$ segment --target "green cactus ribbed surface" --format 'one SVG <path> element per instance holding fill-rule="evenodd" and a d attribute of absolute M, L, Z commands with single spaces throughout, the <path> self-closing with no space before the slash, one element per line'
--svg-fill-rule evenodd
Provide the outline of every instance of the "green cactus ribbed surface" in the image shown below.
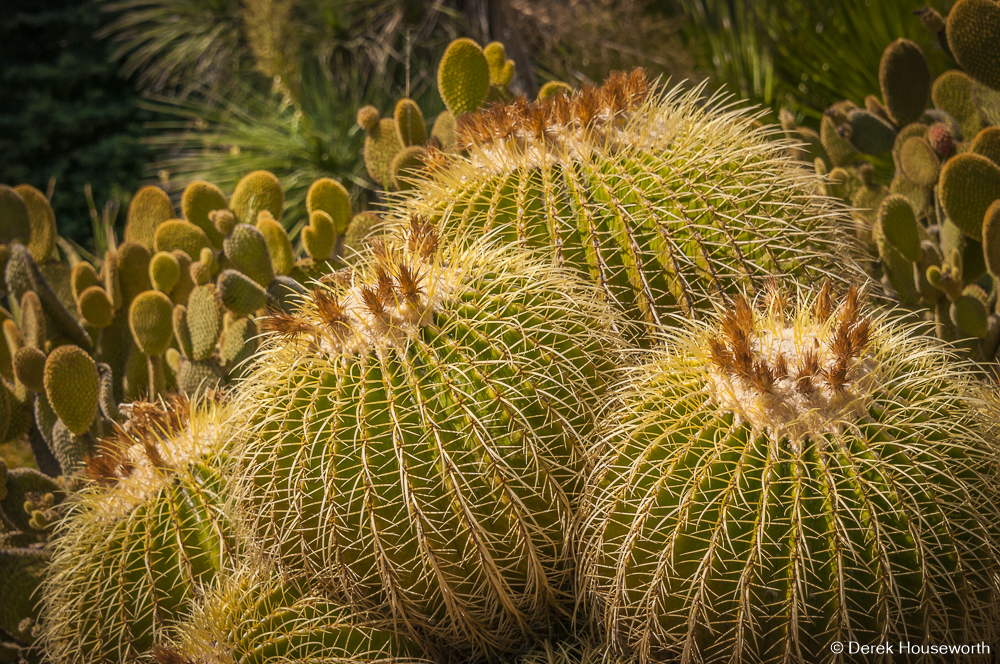
<path fill-rule="evenodd" d="M 93 359 L 79 347 L 68 345 L 57 348 L 48 355 L 44 369 L 44 385 L 46 394 L 53 409 L 59 417 L 73 433 L 79 435 L 88 430 L 97 413 L 99 378 L 96 365 Z"/>
<path fill-rule="evenodd" d="M 31 228 L 30 239 L 27 244 L 29 251 L 36 262 L 42 263 L 50 259 L 55 248 L 55 241 L 57 233 L 55 214 L 48 200 L 42 192 L 30 185 L 22 184 L 13 188 L 24 201 L 28 210 Z"/>
<path fill-rule="evenodd" d="M 698 92 L 647 93 L 646 78 L 635 72 L 612 77 L 602 88 L 527 106 L 517 103 L 470 116 L 464 135 L 471 156 L 457 158 L 396 200 L 404 211 L 425 216 L 445 229 L 500 233 L 505 240 L 542 249 L 560 263 L 586 272 L 633 320 L 656 323 L 667 313 L 680 310 L 690 315 L 714 307 L 720 291 L 732 293 L 774 276 L 791 276 L 807 284 L 827 273 L 850 274 L 852 261 L 843 254 L 853 244 L 841 231 L 851 223 L 816 194 L 822 182 L 812 169 L 788 157 L 771 130 L 756 128 L 752 116 L 717 99 L 704 106 Z"/>
<path fill-rule="evenodd" d="M 946 30 L 948 44 L 955 58 L 964 70 L 980 82 L 996 90 L 1000 90 L 1000 40 L 996 39 L 1000 31 L 1000 6 L 992 0 L 959 0 L 952 8 L 948 15 Z"/>
<path fill-rule="evenodd" d="M 275 272 L 271 259 L 267 243 L 262 233 L 253 226 L 242 223 L 235 225 L 223 242 L 225 255 L 238 270 L 253 280 L 262 287 L 266 288 L 275 277 Z"/>
<path fill-rule="evenodd" d="M 58 522 L 52 548 L 53 556 L 43 590 L 42 642 L 52 661 L 77 664 L 132 661 L 149 657 L 148 649 L 166 634 L 167 628 L 189 610 L 192 601 L 227 561 L 233 548 L 233 529 L 222 511 L 224 483 L 220 473 L 224 425 L 223 411 L 211 406 L 207 411 L 173 412 L 150 418 L 144 426 L 134 425 L 129 434 L 101 448 L 101 462 L 92 468 L 101 478 L 74 495 L 66 516 Z"/>
<path fill-rule="evenodd" d="M 572 607 L 569 526 L 588 461 L 582 447 L 594 424 L 593 410 L 603 394 L 613 365 L 608 355 L 616 338 L 606 331 L 614 316 L 596 297 L 596 290 L 546 261 L 475 245 L 435 251 L 436 237 L 417 220 L 406 239 L 358 260 L 353 286 L 317 286 L 298 313 L 269 319 L 263 329 L 272 331 L 257 354 L 257 369 L 238 386 L 238 404 L 252 415 L 238 470 L 249 530 L 278 553 L 289 569 L 309 569 L 341 600 L 392 619 L 396 628 L 450 648 L 497 652 L 519 648 L 529 632 L 548 629 L 550 620 Z"/>
<path fill-rule="evenodd" d="M 153 249 L 156 230 L 159 224 L 175 217 L 173 205 L 168 195 L 158 187 L 150 185 L 137 190 L 129 205 L 125 230 L 125 240 L 139 244 L 148 249 Z"/>
<path fill-rule="evenodd" d="M 456 118 L 463 113 L 475 111 L 485 98 L 489 90 L 490 78 L 489 65 L 481 47 L 472 40 L 467 38 L 455 39 L 448 47 L 439 62 L 437 78 L 439 93 L 447 108 Z"/>
<path fill-rule="evenodd" d="M 984 422 L 996 421 L 996 410 L 986 412 L 965 369 L 956 369 L 945 346 L 881 318 L 869 318 L 848 302 L 836 309 L 821 297 L 791 312 L 768 301 L 771 314 L 736 305 L 721 326 L 696 326 L 668 334 L 666 348 L 651 352 L 644 363 L 629 371 L 619 400 L 608 407 L 604 434 L 594 445 L 606 452 L 591 479 L 583 537 L 583 573 L 598 618 L 616 644 L 647 662 L 840 662 L 834 642 L 968 644 L 990 642 L 999 597 L 996 523 L 1000 522 L 994 448 Z M 919 661 L 954 662 L 956 656 L 942 653 Z"/>
<path fill-rule="evenodd" d="M 252 225 L 256 224 L 258 213 L 265 210 L 269 212 L 277 220 L 281 220 L 285 199 L 284 192 L 277 177 L 268 171 L 259 170 L 250 173 L 238 182 L 230 200 L 230 208 L 239 223 Z"/>
<path fill-rule="evenodd" d="M 276 661 L 299 662 L 341 662 L 345 664 L 362 664 L 381 662 L 408 664 L 425 661 L 418 645 L 386 629 L 360 623 L 349 611 L 310 589 L 303 578 L 283 578 L 274 567 L 249 558 L 240 568 L 217 579 L 198 602 L 190 617 L 179 625 L 171 641 L 170 650 L 182 660 L 206 664 L 263 664 Z"/>
<path fill-rule="evenodd" d="M 190 183 L 184 190 L 181 201 L 181 208 L 184 219 L 200 228 L 206 235 L 215 249 L 221 249 L 222 243 L 222 236 L 209 218 L 209 213 L 218 210 L 228 210 L 228 201 L 220 188 L 209 182 L 201 180 L 197 180 Z"/>

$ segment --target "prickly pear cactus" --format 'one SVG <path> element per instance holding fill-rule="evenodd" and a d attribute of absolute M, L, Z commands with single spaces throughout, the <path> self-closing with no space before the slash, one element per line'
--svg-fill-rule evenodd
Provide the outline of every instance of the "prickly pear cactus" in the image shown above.
<path fill-rule="evenodd" d="M 347 282 L 315 287 L 298 312 L 267 318 L 263 329 L 271 331 L 258 356 L 259 369 L 238 388 L 239 404 L 253 414 L 237 471 L 250 531 L 279 554 L 286 569 L 309 569 L 334 595 L 360 611 L 374 611 L 391 618 L 398 630 L 453 650 L 496 652 L 519 648 L 528 634 L 549 629 L 553 617 L 570 610 L 574 601 L 567 585 L 573 572 L 567 538 L 587 462 L 583 446 L 594 425 L 593 414 L 613 367 L 609 354 L 617 339 L 607 330 L 613 314 L 597 300 L 595 290 L 545 261 L 472 243 L 441 248 L 428 223 L 415 217 L 404 239 L 376 243 Z"/>
<path fill-rule="evenodd" d="M 768 275 L 787 275 L 809 283 L 830 272 L 851 273 L 851 260 L 842 249 L 851 245 L 836 222 L 844 213 L 816 194 L 820 181 L 812 171 L 788 156 L 770 130 L 757 128 L 753 117 L 716 99 L 706 106 L 700 102 L 701 91 L 654 93 L 642 70 L 615 74 L 600 88 L 586 88 L 573 96 L 559 95 L 530 104 L 522 100 L 465 117 L 458 130 L 469 158 L 457 157 L 406 195 L 395 197 L 403 211 L 424 215 L 449 232 L 498 232 L 506 240 L 543 248 L 560 264 L 584 271 L 634 320 L 657 324 L 666 313 L 679 310 L 693 316 L 711 307 L 720 293 L 754 285 Z"/>
<path fill-rule="evenodd" d="M 215 403 L 198 408 L 176 399 L 168 410 L 149 403 L 133 404 L 131 417 L 114 440 L 106 440 L 87 466 L 94 483 L 73 496 L 66 516 L 57 525 L 52 544 L 52 560 L 43 589 L 42 638 L 51 661 L 69 663 L 122 662 L 148 656 L 149 649 L 170 623 L 189 609 L 191 601 L 229 558 L 234 543 L 231 527 L 221 508 L 225 500 L 219 466 L 231 412 Z"/>
<path fill-rule="evenodd" d="M 412 663 L 425 662 L 424 655 L 415 643 L 387 629 L 363 623 L 348 610 L 311 589 L 303 577 L 282 577 L 272 565 L 248 555 L 236 570 L 224 573 L 208 588 L 191 613 L 173 632 L 169 645 L 160 646 L 157 659 L 194 664 L 262 664 L 275 661 L 335 661 L 347 664 L 373 664 L 377 662 Z"/>
<path fill-rule="evenodd" d="M 839 661 L 833 642 L 971 644 L 992 639 L 998 594 L 996 522 L 1000 521 L 994 447 L 976 415 L 986 404 L 971 397 L 967 371 L 955 368 L 943 345 L 866 312 L 853 289 L 838 307 L 825 289 L 811 303 L 789 308 L 775 289 L 758 312 L 740 297 L 715 327 L 695 326 L 669 335 L 667 348 L 654 351 L 630 376 L 598 444 L 606 453 L 591 481 L 584 531 L 583 573 L 595 610 L 617 645 L 645 661 L 714 662 Z M 951 655 L 922 661 L 955 661 Z"/>

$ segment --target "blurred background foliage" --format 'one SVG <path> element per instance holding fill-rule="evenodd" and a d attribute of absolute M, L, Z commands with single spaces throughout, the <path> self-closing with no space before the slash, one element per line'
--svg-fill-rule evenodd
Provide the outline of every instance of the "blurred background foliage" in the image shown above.
<path fill-rule="evenodd" d="M 512 89 L 532 97 L 547 80 L 561 80 L 576 86 L 600 81 L 612 70 L 644 65 L 652 75 L 675 81 L 709 78 L 738 96 L 776 110 L 788 106 L 813 127 L 826 107 L 844 97 L 858 102 L 878 91 L 877 68 L 884 47 L 902 35 L 921 43 L 936 73 L 948 67 L 935 39 L 912 13 L 927 0 L 632 0 L 132 0 L 6 0 L 10 9 L 0 21 L 0 151 L 0 183 L 30 183 L 44 190 L 55 176 L 54 202 L 61 233 L 86 246 L 93 246 L 83 184 L 91 183 L 98 204 L 109 199 L 124 206 L 140 184 L 155 181 L 177 197 L 191 179 L 209 179 L 228 193 L 242 176 L 255 169 L 271 170 L 280 178 L 287 194 L 285 223 L 294 234 L 302 220 L 305 188 L 320 175 L 339 179 L 352 190 L 356 210 L 370 206 L 379 195 L 364 175 L 361 153 L 365 135 L 355 123 L 355 109 L 370 103 L 389 116 L 397 99 L 408 96 L 416 100 L 429 121 L 444 108 L 436 89 L 436 63 L 447 44 L 459 36 L 504 43 L 518 70 Z"/>

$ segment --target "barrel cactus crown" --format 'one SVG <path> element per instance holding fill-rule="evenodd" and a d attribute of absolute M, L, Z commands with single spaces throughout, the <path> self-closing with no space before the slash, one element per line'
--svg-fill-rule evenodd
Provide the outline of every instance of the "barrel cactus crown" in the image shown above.
<path fill-rule="evenodd" d="M 820 181 L 814 172 L 785 155 L 787 146 L 769 128 L 761 128 L 753 115 L 715 96 L 705 105 L 702 90 L 655 92 L 641 70 L 613 74 L 601 88 L 586 87 L 572 96 L 560 94 L 528 104 L 523 98 L 506 105 L 498 104 L 460 119 L 458 134 L 468 157 L 449 156 L 447 162 L 432 168 L 415 188 L 394 198 L 405 212 L 424 215 L 444 228 L 464 231 L 501 229 L 506 239 L 545 249 L 560 263 L 587 273 L 631 318 L 657 324 L 666 313 L 680 311 L 691 317 L 711 308 L 720 293 L 750 288 L 768 275 L 791 275 L 803 282 L 815 282 L 831 271 L 850 274 L 853 259 L 844 255 L 851 242 L 842 236 L 843 212 L 818 193 Z"/>
<path fill-rule="evenodd" d="M 994 638 L 998 595 L 996 458 L 995 447 L 981 420 L 988 401 L 978 398 L 939 344 L 866 312 L 854 290 L 836 307 L 826 288 L 812 302 L 789 310 L 775 289 L 760 312 L 739 297 L 716 330 L 697 324 L 671 334 L 667 348 L 653 351 L 649 362 L 633 369 L 601 439 L 606 451 L 589 484 L 583 540 L 583 573 L 595 609 L 618 646 L 645 661 L 722 662 L 839 661 L 834 642 L 971 644 Z"/>
<path fill-rule="evenodd" d="M 52 661 L 83 664 L 132 661 L 145 656 L 170 623 L 188 610 L 190 601 L 201 592 L 200 585 L 211 580 L 231 554 L 234 540 L 232 528 L 222 512 L 220 453 L 231 411 L 214 403 L 197 409 L 179 398 L 166 407 L 145 402 L 132 405 L 131 417 L 114 438 L 102 442 L 99 452 L 88 460 L 88 471 L 95 482 L 73 496 L 73 505 L 58 523 L 52 543 L 52 560 L 43 588 L 42 640 Z"/>
<path fill-rule="evenodd" d="M 428 663 L 416 643 L 379 626 L 361 622 L 344 607 L 333 602 L 311 588 L 301 576 L 283 577 L 272 565 L 248 555 L 235 570 L 227 570 L 218 576 L 197 601 L 193 609 L 154 650 L 157 660 L 163 664 L 264 664 L 268 662 L 340 662 L 344 664 L 374 664 L 380 662 L 399 664 Z"/>
<path fill-rule="evenodd" d="M 257 371 L 237 392 L 252 421 L 238 468 L 249 532 L 264 545 L 276 542 L 286 569 L 306 569 L 324 582 L 327 590 L 359 611 L 376 611 L 392 617 L 398 630 L 451 649 L 494 653 L 520 646 L 528 632 L 549 629 L 552 615 L 572 604 L 569 525 L 581 494 L 587 461 L 585 440 L 595 426 L 594 410 L 614 365 L 609 355 L 618 341 L 607 329 L 614 317 L 589 285 L 545 260 L 472 242 L 439 249 L 436 234 L 424 220 L 414 219 L 404 238 L 379 243 L 351 274 L 317 285 L 297 314 L 270 317 Z"/>

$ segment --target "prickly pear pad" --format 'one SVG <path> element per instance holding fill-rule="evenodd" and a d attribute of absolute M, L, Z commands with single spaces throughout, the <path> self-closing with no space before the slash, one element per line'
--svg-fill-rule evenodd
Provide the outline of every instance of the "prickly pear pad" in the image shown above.
<path fill-rule="evenodd" d="M 838 308 L 825 290 L 812 302 L 789 311 L 773 296 L 760 313 L 739 298 L 715 326 L 690 324 L 666 337 L 667 347 L 650 353 L 646 363 L 632 370 L 598 440 L 606 451 L 589 484 L 583 539 L 583 577 L 594 607 L 617 646 L 645 661 L 708 662 L 837 661 L 832 642 L 880 643 L 887 641 L 970 644 L 994 638 L 998 587 L 996 449 L 978 417 L 988 404 L 971 397 L 971 381 L 938 341 L 919 337 L 882 317 L 868 315 L 853 291 Z"/>
<path fill-rule="evenodd" d="M 372 610 L 391 616 L 399 630 L 455 648 L 495 652 L 519 647 L 528 633 L 548 630 L 553 616 L 573 606 L 568 538 L 587 466 L 586 441 L 594 426 L 594 413 L 614 365 L 611 354 L 619 340 L 607 330 L 615 318 L 591 287 L 548 261 L 475 243 L 440 248 L 428 223 L 415 218 L 404 238 L 375 243 L 365 262 L 340 283 L 318 284 L 296 315 L 275 315 L 263 326 L 272 333 L 262 346 L 258 371 L 241 386 L 238 398 L 253 420 L 238 469 L 250 535 L 275 546 L 287 568 L 304 568 L 323 579 L 330 592 L 361 611 Z"/>

